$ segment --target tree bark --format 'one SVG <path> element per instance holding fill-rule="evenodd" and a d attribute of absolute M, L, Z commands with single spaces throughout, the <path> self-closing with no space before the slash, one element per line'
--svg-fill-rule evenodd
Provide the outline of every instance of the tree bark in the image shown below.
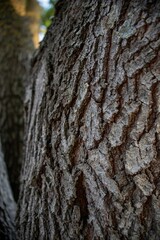
<path fill-rule="evenodd" d="M 2 151 L 1 148 L 1 143 L 0 145 L 0 239 L 5 240 L 14 240 L 16 239 L 15 226 L 15 219 L 16 205 L 13 199 L 13 197 L 9 182 L 5 163 L 3 157 Z"/>
<path fill-rule="evenodd" d="M 19 189 L 19 178 L 22 159 L 23 150 L 24 126 L 24 108 L 23 106 L 25 87 L 27 84 L 28 75 L 30 70 L 30 62 L 34 49 L 34 45 L 32 39 L 32 34 L 29 30 L 31 23 L 29 17 L 30 16 L 26 16 L 26 10 L 25 1 L 21 0 L 1 0 L 0 3 L 0 114 L 1 112 L 0 121 L 0 133 L 2 141 L 2 147 L 4 155 L 4 159 L 7 165 L 8 170 L 12 188 L 14 193 L 15 198 L 17 201 Z"/>
<path fill-rule="evenodd" d="M 45 38 L 33 63 L 32 78 L 32 85 L 29 89 L 26 101 L 27 119 L 27 143 L 25 155 L 25 162 L 21 179 L 22 183 L 18 216 L 18 232 L 21 240 L 43 239 L 109 239 L 115 240 L 124 239 L 136 240 L 140 239 L 158 240 L 160 236 L 160 141 L 159 107 L 160 101 L 160 65 L 159 56 L 160 42 L 159 38 L 160 30 L 160 1 L 145 1 L 133 0 L 129 1 L 81 0 L 72 0 L 70 1 L 59 1 L 56 12 L 56 16 Z"/>

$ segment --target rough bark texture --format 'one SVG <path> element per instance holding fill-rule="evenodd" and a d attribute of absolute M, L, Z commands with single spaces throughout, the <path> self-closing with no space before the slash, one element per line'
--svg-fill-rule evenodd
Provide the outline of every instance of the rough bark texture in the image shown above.
<path fill-rule="evenodd" d="M 6 165 L 4 161 L 2 152 L 1 147 L 1 142 L 0 144 L 0 239 L 3 240 L 15 240 L 15 228 L 14 221 L 15 219 L 16 205 L 13 199 L 13 197 L 8 179 L 7 171 L 6 169 Z"/>
<path fill-rule="evenodd" d="M 37 239 L 106 239 L 116 240 L 123 239 L 136 240 L 141 239 L 156 240 L 160 239 L 160 120 L 159 116 L 160 110 L 160 63 L 159 59 L 160 39 L 160 1 L 145 1 L 133 0 L 129 1 L 97 0 L 74 0 L 70 1 L 59 1 L 57 8 L 57 14 L 50 28 L 35 60 L 32 75 L 32 86 L 28 91 L 28 96 L 26 100 L 27 117 L 27 142 L 25 164 L 23 169 L 18 221 L 20 240 Z"/>
<path fill-rule="evenodd" d="M 23 118 L 24 112 L 23 107 L 24 89 L 27 84 L 27 80 L 30 66 L 30 61 L 34 48 L 31 31 L 30 33 L 29 28 L 31 23 L 28 15 L 26 18 L 25 1 L 21 0 L 1 0 L 0 3 L 0 114 L 0 133 L 2 141 L 2 146 L 4 157 L 9 173 L 9 175 L 15 198 L 17 199 L 19 190 L 19 177 L 22 159 L 24 133 L 23 132 Z"/>

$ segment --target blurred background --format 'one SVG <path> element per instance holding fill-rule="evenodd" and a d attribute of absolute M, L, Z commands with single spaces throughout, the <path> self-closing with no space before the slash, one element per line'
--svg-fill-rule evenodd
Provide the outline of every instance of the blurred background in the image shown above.
<path fill-rule="evenodd" d="M 52 18 L 54 17 L 55 9 L 54 7 L 56 2 L 58 1 L 54 0 L 38 0 L 38 2 L 41 7 L 41 18 L 40 27 L 39 40 L 41 41 L 43 38 L 46 32 L 47 28 L 51 23 Z"/>
<path fill-rule="evenodd" d="M 27 112 L 25 108 L 24 101 L 26 97 L 26 90 L 30 85 L 30 72 L 33 65 L 33 59 L 36 52 L 35 50 L 39 47 L 39 43 L 43 38 L 47 30 L 50 25 L 55 13 L 55 8 L 56 0 L 0 0 L 0 143 L 2 146 L 2 151 L 4 158 L 4 162 L 6 163 L 9 177 L 9 179 L 15 200 L 17 201 L 19 193 L 20 180 L 19 179 L 24 152 L 24 140 L 25 136 L 24 127 L 24 111 L 27 117 Z"/>

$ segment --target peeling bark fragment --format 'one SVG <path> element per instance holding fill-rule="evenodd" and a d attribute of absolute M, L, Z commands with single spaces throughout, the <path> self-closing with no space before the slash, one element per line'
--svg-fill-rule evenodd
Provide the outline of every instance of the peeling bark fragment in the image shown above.
<path fill-rule="evenodd" d="M 134 180 L 136 184 L 141 190 L 145 196 L 150 196 L 155 188 L 155 185 L 149 182 L 146 175 L 144 174 L 138 174 L 140 175 L 136 175 L 134 178 Z"/>

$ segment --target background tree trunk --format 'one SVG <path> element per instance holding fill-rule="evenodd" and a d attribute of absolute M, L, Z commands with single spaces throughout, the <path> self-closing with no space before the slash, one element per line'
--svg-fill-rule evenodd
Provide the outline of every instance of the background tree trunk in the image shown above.
<path fill-rule="evenodd" d="M 0 239 L 5 240 L 14 240 L 16 239 L 15 234 L 15 223 L 14 221 L 15 219 L 16 205 L 13 199 L 13 197 L 8 179 L 8 177 L 5 163 L 4 161 L 2 152 L 1 147 L 1 142 L 0 145 Z"/>
<path fill-rule="evenodd" d="M 29 30 L 32 35 L 33 42 L 35 47 L 38 48 L 39 44 L 39 40 L 40 24 L 40 20 L 42 9 L 39 4 L 36 0 L 27 0 L 26 5 L 26 16 L 28 17 L 29 21 Z"/>
<path fill-rule="evenodd" d="M 22 178 L 22 183 L 18 216 L 19 236 L 21 240 L 26 239 L 117 239 L 150 239 L 158 240 L 160 236 L 160 135 L 159 115 L 160 111 L 160 67 L 159 54 L 160 42 L 159 38 L 160 30 L 160 1 L 141 1 L 137 0 L 121 1 L 71 0 L 73 1 L 59 1 L 57 8 L 57 14 L 41 46 L 32 71 L 32 86 L 28 91 L 26 102 L 27 106 L 27 143 Z"/>
<path fill-rule="evenodd" d="M 29 29 L 31 24 L 29 16 L 26 16 L 26 8 L 25 1 L 21 0 L 1 0 L 0 3 L 0 114 L 1 112 L 0 121 L 0 133 L 2 141 L 2 147 L 4 154 L 4 158 L 9 172 L 9 176 L 13 190 L 15 198 L 18 199 L 19 185 L 19 177 L 22 159 L 24 133 L 23 128 L 24 117 L 23 102 L 25 87 L 27 84 L 28 75 L 30 67 L 30 61 L 34 48 L 33 42 L 32 40 L 33 36 Z M 34 14 L 34 11 L 31 12 Z"/>

